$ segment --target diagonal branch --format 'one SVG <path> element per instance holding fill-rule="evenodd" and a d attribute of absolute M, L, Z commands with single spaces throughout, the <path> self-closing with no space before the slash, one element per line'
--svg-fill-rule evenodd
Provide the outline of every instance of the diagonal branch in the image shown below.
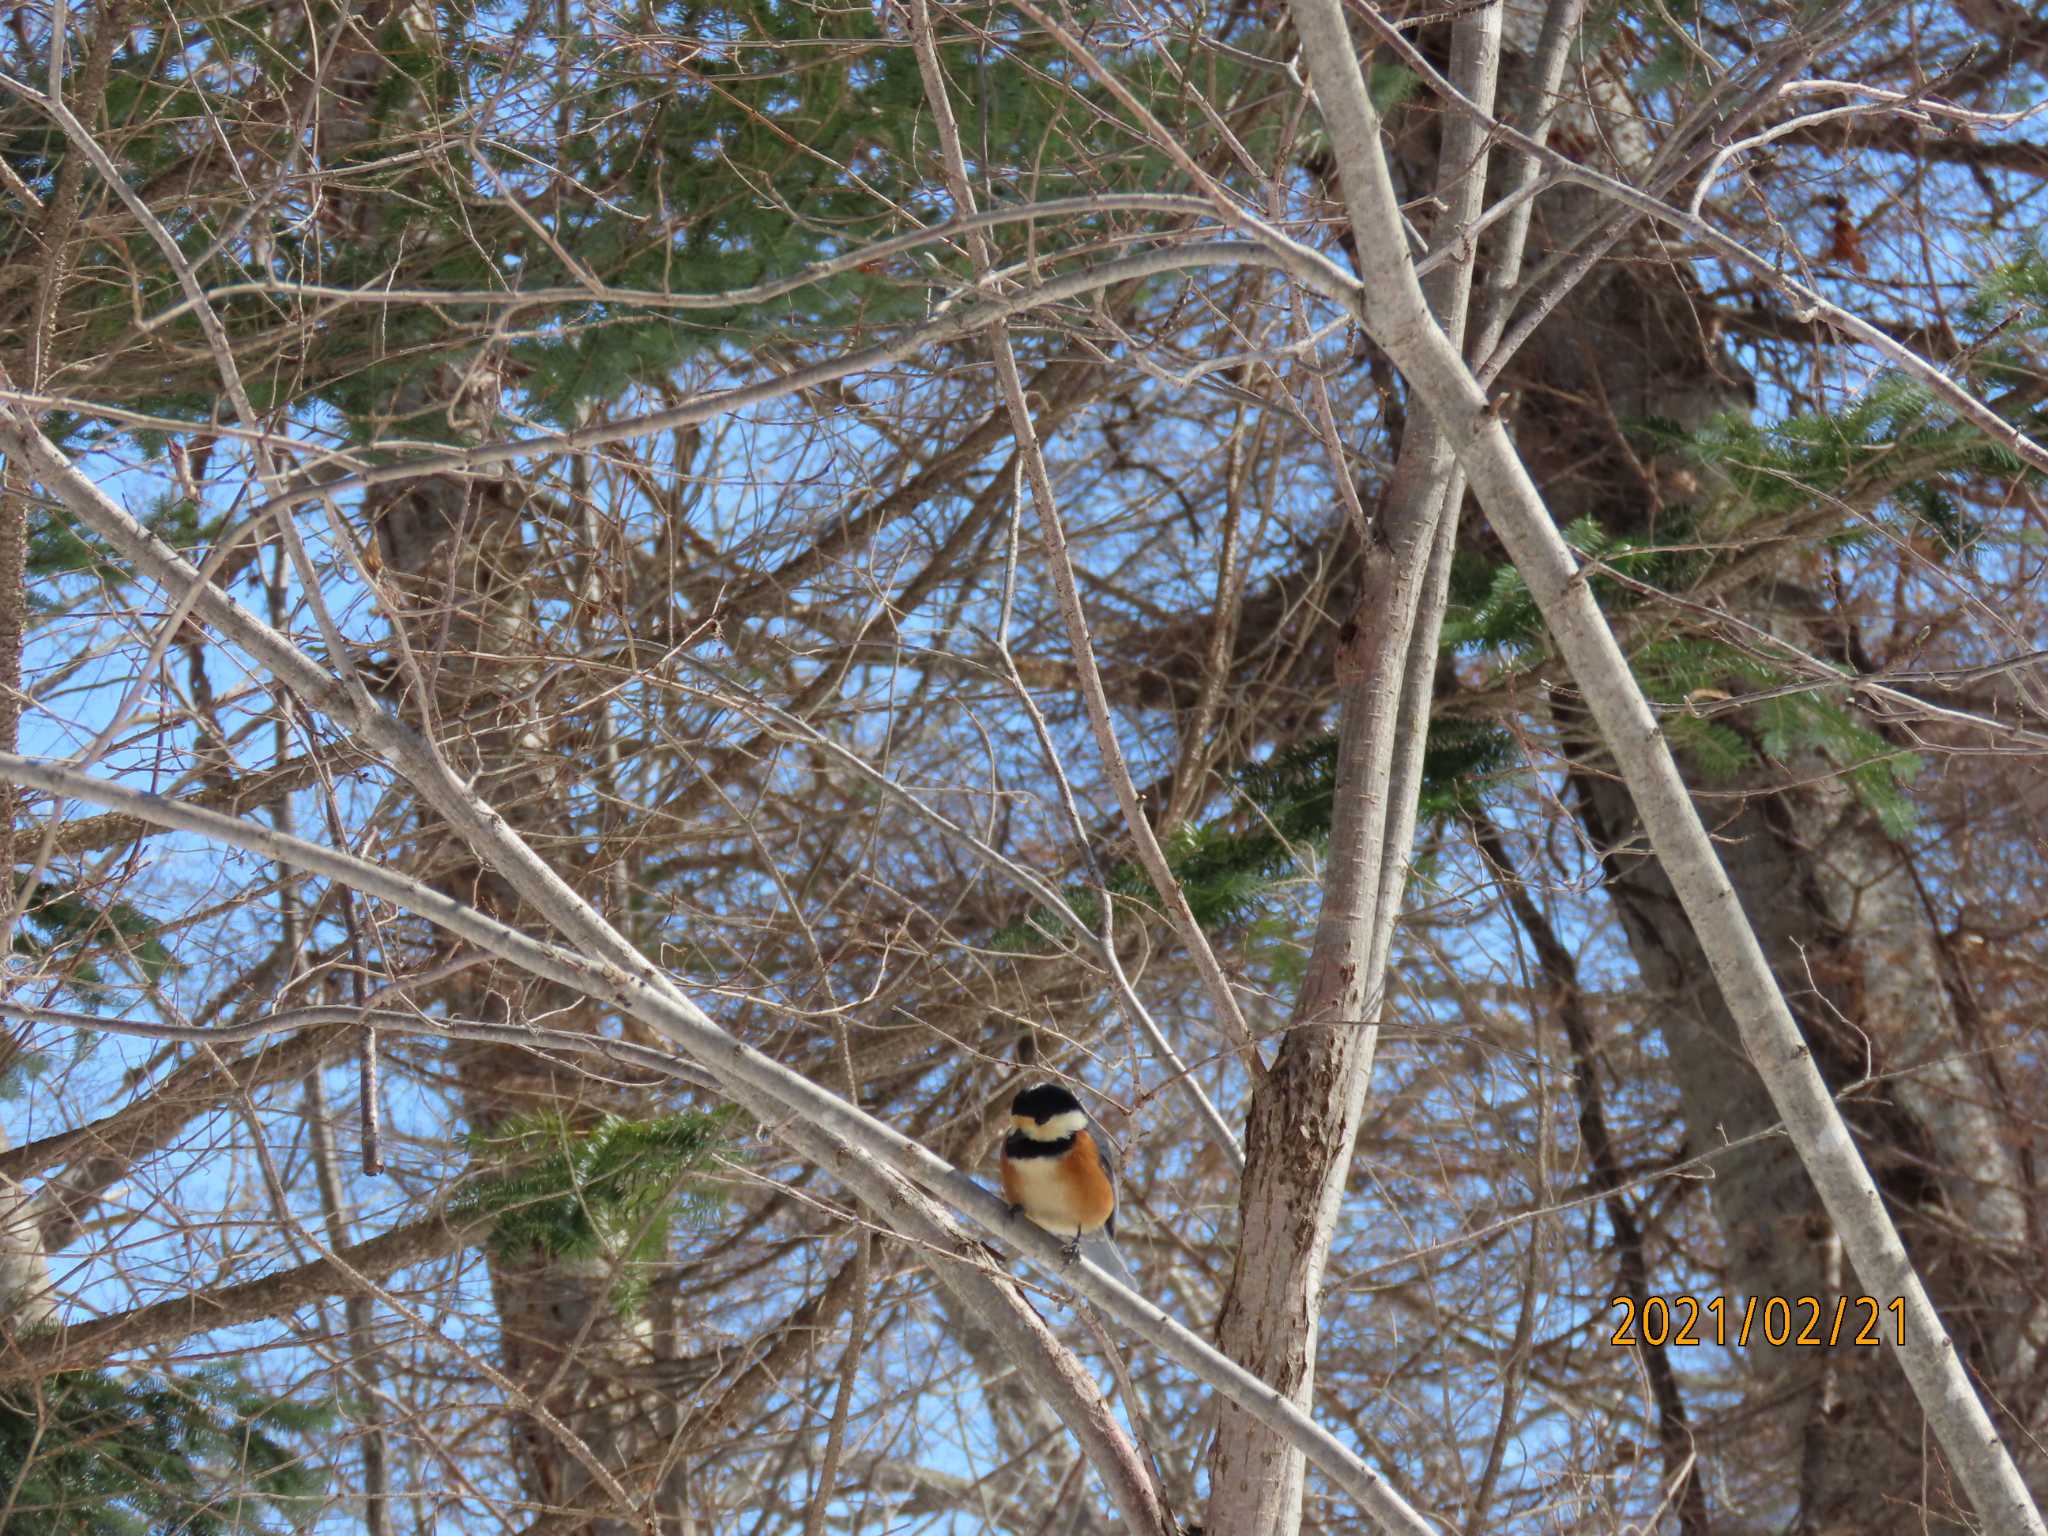
<path fill-rule="evenodd" d="M 1535 598 L 1629 786 L 1651 841 L 1686 911 L 1750 1053 L 1867 1291 L 1904 1301 L 1905 1338 L 1888 1340 L 1981 1519 L 1994 1529 L 2048 1535 L 2031 1495 L 1977 1396 L 1802 1037 L 1696 811 L 1665 740 L 1576 562 L 1474 376 L 1431 317 L 1402 240 L 1399 211 L 1372 106 L 1339 0 L 1292 0 L 1291 6 L 1339 166 L 1357 240 L 1367 328 L 1402 370 L 1452 442 L 1484 510 Z M 1966 418 L 1978 422 L 1988 409 L 1970 399 Z M 2001 442 L 2018 435 L 1994 418 Z M 2031 443 L 2030 460 L 2048 463 L 2048 455 Z M 1945 398 L 1961 388 L 1944 379 Z"/>
<path fill-rule="evenodd" d="M 1298 1447 L 1386 1530 L 1433 1536 L 1431 1528 L 1376 1471 L 1310 1416 L 1087 1259 L 1070 1262 L 1055 1235 L 1012 1220 L 1005 1202 L 917 1142 L 730 1035 L 635 952 L 631 969 L 531 937 L 407 876 L 336 850 L 100 779 L 67 765 L 0 753 L 0 772 L 22 786 L 91 802 L 204 836 L 336 881 L 413 912 L 502 959 L 631 1015 L 676 1043 L 688 1060 L 670 1058 L 670 1072 L 709 1081 L 807 1157 L 915 1228 L 927 1221 L 922 1189 L 1052 1273 L 1060 1273 L 1091 1301 Z M 940 1216 L 933 1232 L 913 1240 L 959 1252 L 965 1237 Z M 876 1164 L 907 1181 L 892 1183 L 869 1176 Z M 661 1060 L 661 1053 L 642 1046 L 630 1054 Z M 604 1047 L 628 1055 L 623 1042 L 601 1042 Z"/>
<path fill-rule="evenodd" d="M 200 1332 L 240 1326 L 292 1312 L 335 1294 L 363 1294 L 362 1282 L 380 1280 L 400 1269 L 450 1254 L 480 1236 L 480 1230 L 460 1231 L 437 1214 L 342 1248 L 302 1265 L 217 1290 L 187 1294 L 79 1324 L 15 1338 L 12 1348 L 0 1352 L 0 1381 L 32 1378 L 53 1372 L 98 1365 L 115 1353 L 142 1349 Z"/>
<path fill-rule="evenodd" d="M 2048 450 L 1979 399 L 1963 384 L 1879 326 L 1839 306 L 1768 259 L 1703 220 L 1625 182 L 1578 163 L 1536 139 L 1495 120 L 1489 110 L 1456 88 L 1401 33 L 1368 7 L 1359 9 L 1382 40 L 1454 109 L 1520 151 L 1540 161 L 1560 178 L 1581 184 L 1677 230 L 1726 259 L 1748 269 L 1758 280 L 1793 300 L 1802 316 L 1821 320 L 1879 353 L 1889 362 L 1913 376 L 1959 416 L 2039 470 L 2048 472 Z M 1347 180 L 1355 220 L 1359 207 Z M 1318 88 L 1327 114 L 1331 105 Z M 1482 368 L 1490 373 L 1495 365 L 1490 359 Z"/>

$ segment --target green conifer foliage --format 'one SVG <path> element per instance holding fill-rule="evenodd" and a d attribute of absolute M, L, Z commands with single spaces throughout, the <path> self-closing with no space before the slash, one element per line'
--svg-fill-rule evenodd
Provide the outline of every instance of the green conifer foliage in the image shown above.
<path fill-rule="evenodd" d="M 1287 747 L 1239 771 L 1235 806 L 1216 818 L 1177 826 L 1164 850 L 1198 923 L 1212 931 L 1252 923 L 1280 882 L 1304 872 L 1304 856 L 1319 853 L 1327 846 L 1333 809 L 1337 740 L 1326 732 Z M 1425 754 L 1419 813 L 1426 822 L 1439 819 L 1476 800 L 1488 777 L 1509 768 L 1515 759 L 1512 738 L 1497 726 L 1447 719 L 1433 724 Z M 1038 952 L 1064 936 L 1064 923 L 1042 908 L 996 934 L 993 947 L 1012 952 Z M 1105 882 L 1113 898 L 1127 898 L 1152 911 L 1161 910 L 1157 893 L 1135 861 L 1117 863 Z M 1093 888 L 1077 885 L 1064 892 L 1076 916 L 1091 926 L 1100 920 L 1100 905 Z"/>
<path fill-rule="evenodd" d="M 1845 547 L 1889 536 L 1924 538 L 1944 558 L 1967 557 L 1982 530 L 1962 510 L 1955 481 L 1978 473 L 2007 482 L 2029 474 L 2011 452 L 1945 412 L 1924 385 L 1886 375 L 1837 413 L 1801 413 L 1772 423 L 1729 414 L 1689 433 L 1666 421 L 1633 424 L 1648 453 L 1690 459 L 1720 491 L 1709 503 L 1665 507 L 1655 541 L 1613 534 L 1588 517 L 1565 529 L 1568 542 L 1592 568 L 1590 583 L 1607 613 L 1651 618 L 1632 629 L 1631 664 L 1676 746 L 1708 781 L 1729 781 L 1764 758 L 1782 762 L 1805 750 L 1822 753 L 1889 830 L 1906 830 L 1914 814 L 1906 791 L 1921 762 L 1861 722 L 1846 692 L 1656 615 L 1659 592 L 1682 593 L 1745 552 L 1743 535 L 1770 520 L 1849 507 L 1869 515 L 1826 536 Z M 1199 922 L 1212 929 L 1248 922 L 1274 886 L 1298 865 L 1297 849 L 1320 850 L 1329 833 L 1336 738 L 1325 734 L 1293 745 L 1239 771 L 1237 810 L 1177 828 L 1166 852 Z M 1535 665 L 1551 651 L 1541 614 L 1514 566 L 1467 546 L 1456 557 L 1441 643 L 1452 652 L 1489 652 L 1518 665 Z M 1970 364 L 1984 379 L 2036 377 L 2029 336 L 2048 328 L 2048 258 L 2031 251 L 1987 276 L 1967 316 L 1985 335 Z M 1446 720 L 1432 724 L 1419 810 L 1425 824 L 1476 802 L 1486 778 L 1513 765 L 1512 739 L 1491 724 Z M 1064 937 L 1062 922 L 1042 909 L 996 933 L 999 950 L 1039 953 Z M 1157 908 L 1156 894 L 1137 865 L 1124 861 L 1107 878 L 1109 893 Z M 1691 707 L 1702 696 L 1759 695 L 1741 729 Z M 2025 430 L 2038 431 L 2040 411 L 2030 392 L 2015 389 L 2008 411 Z M 1100 920 L 1096 892 L 1076 884 L 1066 894 L 1076 915 L 1091 926 Z"/>
<path fill-rule="evenodd" d="M 175 39 L 141 27 L 113 48 L 105 113 L 114 149 L 202 273 L 229 332 L 257 408 L 319 399 L 359 426 L 391 406 L 409 375 L 465 368 L 484 350 L 531 417 L 565 423 L 580 404 L 670 382 L 679 363 L 708 349 L 747 349 L 819 326 L 842 340 L 924 317 L 935 300 L 973 287 L 964 254 L 940 245 L 816 280 L 776 300 L 680 310 L 605 300 L 320 306 L 314 318 L 289 293 L 248 291 L 266 281 L 500 295 L 544 289 L 719 294 L 781 277 L 951 213 L 919 72 L 888 7 L 660 0 L 635 14 L 633 44 L 578 15 L 565 36 L 543 30 L 509 46 L 501 16 L 452 5 L 429 31 L 412 8 L 394 7 L 374 39 L 374 68 L 325 59 L 342 14 L 328 3 L 281 15 L 270 6 L 219 0 L 184 9 Z M 1115 111 L 1076 112 L 1075 101 L 1110 98 L 1044 39 L 998 20 L 988 42 L 943 41 L 975 178 L 990 204 L 1072 192 L 1047 166 L 1087 165 L 1089 192 L 1155 188 L 1169 180 L 1163 158 L 1117 127 Z M 103 378 L 129 404 L 197 424 L 213 419 L 219 395 L 197 321 L 185 313 L 138 337 L 134 319 L 180 306 L 178 279 L 136 238 L 81 254 L 101 280 L 68 285 L 65 350 L 127 359 Z M 327 100 L 317 152 L 331 189 L 316 206 L 298 202 L 288 181 L 250 218 L 249 196 L 217 196 L 222 136 L 286 161 L 296 152 L 250 101 L 295 101 L 316 92 Z M 26 105 L 0 98 L 0 134 L 23 181 L 48 196 L 66 151 L 50 124 Z M 1148 44 L 1102 57 L 1169 122 L 1186 112 L 1183 88 Z M 1067 220 L 1055 231 L 991 230 L 1000 260 L 1057 261 L 1062 244 L 1100 239 L 1106 220 Z M 401 425 L 413 440 L 457 432 L 440 411 L 420 411 Z M 1229 93 L 1231 64 L 1203 63 L 1211 88 Z M 60 443 L 80 424 L 58 413 L 44 423 Z M 190 179 L 201 196 L 172 197 Z"/>
<path fill-rule="evenodd" d="M 52 601 L 36 588 L 57 579 L 80 576 L 115 587 L 127 584 L 132 574 L 126 565 L 109 557 L 106 547 L 64 514 L 30 512 L 25 566 L 30 599 L 37 611 L 51 611 Z M 202 518 L 192 502 L 166 498 L 140 519 L 152 532 L 176 549 L 186 552 L 218 535 L 224 519 Z M 145 441 L 141 445 L 147 452 L 151 445 Z"/>
<path fill-rule="evenodd" d="M 126 1377 L 107 1371 L 66 1372 L 0 1389 L 0 1526 L 12 1536 L 210 1536 L 304 1528 L 318 1511 L 328 1482 L 326 1472 L 290 1441 L 328 1429 L 337 1417 L 332 1404 L 299 1405 L 251 1392 L 230 1369 L 210 1368 L 178 1375 Z"/>
<path fill-rule="evenodd" d="M 48 880 L 41 882 L 15 925 L 12 944 L 15 954 L 31 961 L 37 974 L 61 976 L 70 1002 L 92 1011 L 118 1004 L 119 995 L 104 966 L 109 963 L 152 986 L 178 967 L 173 953 L 158 935 L 160 924 L 127 901 L 97 902 L 74 886 Z M 17 1098 L 52 1065 L 49 1053 L 15 1048 L 8 1036 L 0 1033 L 0 1100 Z M 75 1034 L 74 1060 L 89 1055 L 103 1037 L 83 1030 Z"/>
<path fill-rule="evenodd" d="M 575 1128 L 566 1116 L 552 1111 L 510 1120 L 465 1138 L 474 1157 L 501 1163 L 507 1170 L 473 1182 L 450 1206 L 451 1221 L 489 1221 L 491 1243 L 503 1254 L 539 1253 L 554 1259 L 602 1259 L 622 1266 L 613 1297 L 623 1312 L 637 1310 L 647 1295 L 647 1267 L 662 1258 L 676 1220 L 704 1221 L 721 1206 L 719 1196 L 691 1178 L 730 1154 L 731 1111 L 684 1112 L 641 1121 L 608 1115 L 587 1128 Z"/>
<path fill-rule="evenodd" d="M 23 914 L 14 937 L 15 953 L 35 958 L 43 970 L 62 974 L 67 984 L 89 1005 L 100 998 L 107 980 L 97 957 L 107 956 L 136 971 L 146 983 L 158 982 L 177 964 L 170 950 L 157 935 L 158 923 L 128 902 L 96 903 L 74 887 L 46 881 L 39 884 Z"/>

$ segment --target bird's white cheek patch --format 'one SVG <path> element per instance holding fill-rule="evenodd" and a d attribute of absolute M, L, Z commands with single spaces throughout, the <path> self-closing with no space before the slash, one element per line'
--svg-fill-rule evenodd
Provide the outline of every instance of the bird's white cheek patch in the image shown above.
<path fill-rule="evenodd" d="M 1073 1237 L 1078 1229 L 1084 1231 L 1096 1230 L 1102 1223 L 1090 1219 L 1094 1213 L 1085 1211 L 1073 1197 L 1067 1181 L 1060 1176 L 1056 1159 L 1014 1159 L 1011 1166 L 1019 1204 L 1024 1206 L 1026 1216 L 1044 1229 L 1062 1236 Z"/>

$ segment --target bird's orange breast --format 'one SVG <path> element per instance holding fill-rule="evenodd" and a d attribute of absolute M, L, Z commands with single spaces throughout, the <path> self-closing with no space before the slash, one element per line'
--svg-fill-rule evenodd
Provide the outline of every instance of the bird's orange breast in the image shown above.
<path fill-rule="evenodd" d="M 1060 1156 L 1039 1158 L 1003 1158 L 1001 1173 L 1005 1197 L 1033 1222 L 1051 1232 L 1068 1236 L 1097 1230 L 1109 1222 L 1115 1212 L 1115 1193 L 1090 1134 L 1077 1131 L 1071 1147 Z"/>

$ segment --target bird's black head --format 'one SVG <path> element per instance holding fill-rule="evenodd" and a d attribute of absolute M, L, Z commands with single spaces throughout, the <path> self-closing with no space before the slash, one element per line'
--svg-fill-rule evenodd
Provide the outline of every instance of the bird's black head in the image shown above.
<path fill-rule="evenodd" d="M 1063 1115 L 1081 1113 L 1082 1105 L 1072 1093 L 1057 1084 L 1041 1083 L 1024 1088 L 1014 1098 L 1011 1107 L 1011 1117 L 1046 1125 Z"/>

